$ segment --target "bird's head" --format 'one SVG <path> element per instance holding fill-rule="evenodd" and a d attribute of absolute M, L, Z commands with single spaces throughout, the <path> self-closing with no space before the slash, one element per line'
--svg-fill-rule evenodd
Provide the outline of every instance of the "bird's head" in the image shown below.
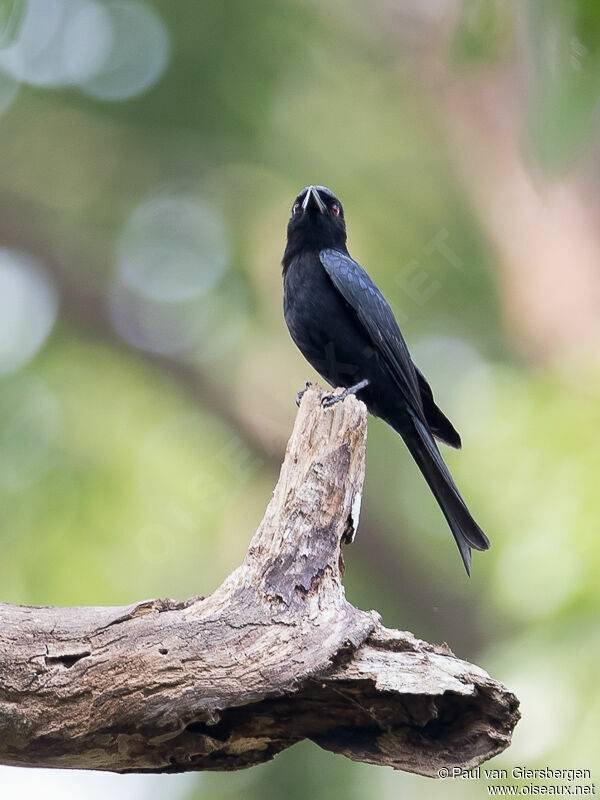
<path fill-rule="evenodd" d="M 322 186 L 310 185 L 299 193 L 292 204 L 291 215 L 287 229 L 287 245 L 283 260 L 284 270 L 294 256 L 305 251 L 318 251 L 325 248 L 346 249 L 346 229 L 342 204 L 329 188 Z"/>

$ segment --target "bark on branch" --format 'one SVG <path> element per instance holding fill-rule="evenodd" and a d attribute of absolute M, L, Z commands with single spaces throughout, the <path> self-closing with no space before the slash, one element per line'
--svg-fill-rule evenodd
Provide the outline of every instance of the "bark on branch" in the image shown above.
<path fill-rule="evenodd" d="M 119 608 L 61 608 L 0 605 L 0 763 L 15 765 L 158 772 L 210 769 L 230 770 L 262 763 L 293 743 L 309 738 L 325 748 L 354 759 L 434 776 L 441 767 L 473 767 L 507 747 L 519 715 L 517 698 L 483 670 L 456 658 L 446 646 L 432 646 L 405 632 L 383 628 L 376 613 L 360 611 L 346 601 L 342 581 L 342 545 L 351 540 L 357 524 L 363 480 L 366 427 L 366 408 L 353 397 L 324 411 L 320 405 L 321 392 L 315 386 L 304 395 L 275 492 L 243 562 L 210 597 L 186 601 L 150 600 Z"/>

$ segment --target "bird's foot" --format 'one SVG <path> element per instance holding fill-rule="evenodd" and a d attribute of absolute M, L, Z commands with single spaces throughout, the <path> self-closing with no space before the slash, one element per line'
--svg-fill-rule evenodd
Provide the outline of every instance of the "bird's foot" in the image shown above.
<path fill-rule="evenodd" d="M 332 393 L 328 393 L 322 397 L 321 404 L 322 408 L 327 408 L 332 406 L 338 402 L 342 401 L 345 397 L 345 393 L 337 395 Z"/>
<path fill-rule="evenodd" d="M 362 389 L 369 385 L 369 379 L 364 379 L 353 386 L 346 388 L 341 394 L 334 394 L 332 393 L 324 395 L 321 402 L 322 407 L 326 408 L 330 407 L 339 402 L 342 401 L 351 394 L 355 394 Z"/>
<path fill-rule="evenodd" d="M 297 393 L 295 402 L 298 407 L 300 406 L 300 403 L 305 393 L 312 385 L 311 381 L 307 381 L 306 384 L 305 388 Z"/>

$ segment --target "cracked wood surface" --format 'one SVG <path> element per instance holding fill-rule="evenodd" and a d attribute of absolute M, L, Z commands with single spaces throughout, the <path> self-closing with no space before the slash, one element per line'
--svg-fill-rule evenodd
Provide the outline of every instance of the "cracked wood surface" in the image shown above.
<path fill-rule="evenodd" d="M 408 633 L 383 628 L 376 613 L 358 610 L 344 598 L 342 545 L 354 536 L 364 476 L 366 408 L 352 396 L 328 409 L 321 409 L 321 391 L 314 386 L 304 395 L 274 494 L 241 566 L 209 597 L 185 601 L 150 600 L 115 608 L 73 608 L 29 607 L 0 604 L 0 764 L 95 769 L 118 771 L 176 772 L 201 769 L 232 770 L 260 763 L 306 737 L 327 749 L 353 759 L 435 776 L 439 767 L 473 767 L 507 747 L 519 716 L 517 698 L 480 668 L 456 658 L 446 646 L 431 646 Z"/>

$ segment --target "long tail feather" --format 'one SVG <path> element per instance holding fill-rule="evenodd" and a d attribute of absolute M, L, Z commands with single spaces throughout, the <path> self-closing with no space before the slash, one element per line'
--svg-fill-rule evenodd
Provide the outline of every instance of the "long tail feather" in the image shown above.
<path fill-rule="evenodd" d="M 459 492 L 430 432 L 416 416 L 411 414 L 413 420 L 415 436 L 403 436 L 414 459 L 431 489 L 447 520 L 459 550 L 468 575 L 471 573 L 471 549 L 486 550 L 490 545 L 488 538 L 473 518 Z"/>

